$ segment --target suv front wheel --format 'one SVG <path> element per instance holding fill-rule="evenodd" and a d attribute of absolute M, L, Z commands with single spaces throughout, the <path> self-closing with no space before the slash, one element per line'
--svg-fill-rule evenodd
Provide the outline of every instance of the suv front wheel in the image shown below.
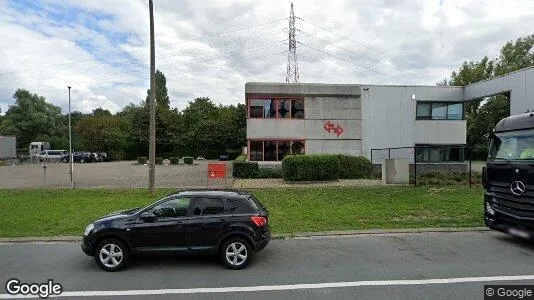
<path fill-rule="evenodd" d="M 94 256 L 97 263 L 103 270 L 112 272 L 121 270 L 126 266 L 129 260 L 129 253 L 128 249 L 125 244 L 118 240 L 114 239 L 108 239 L 101 242 L 97 248 Z"/>
<path fill-rule="evenodd" d="M 238 237 L 234 237 L 227 240 L 221 248 L 220 252 L 221 260 L 228 268 L 233 269 L 242 269 L 246 267 L 248 263 L 250 258 L 251 251 L 249 244 L 244 240 Z"/>

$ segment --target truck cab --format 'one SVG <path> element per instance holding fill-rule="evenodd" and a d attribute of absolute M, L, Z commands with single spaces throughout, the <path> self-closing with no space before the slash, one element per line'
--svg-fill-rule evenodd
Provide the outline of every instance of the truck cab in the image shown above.
<path fill-rule="evenodd" d="M 486 166 L 483 170 L 483 185 L 485 189 L 484 201 L 485 225 L 491 229 L 503 232 L 531 240 L 534 236 L 534 111 L 522 114 L 508 117 L 498 122 L 490 136 L 490 144 Z"/>
<path fill-rule="evenodd" d="M 50 150 L 50 143 L 48 142 L 31 142 L 29 148 L 29 154 L 30 158 L 33 158 L 42 153 L 42 152 L 46 150 Z"/>

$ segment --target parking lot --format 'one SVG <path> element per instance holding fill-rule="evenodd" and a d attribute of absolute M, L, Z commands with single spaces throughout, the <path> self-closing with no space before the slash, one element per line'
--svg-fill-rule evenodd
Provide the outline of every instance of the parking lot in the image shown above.
<path fill-rule="evenodd" d="M 148 187 L 148 165 L 137 165 L 135 161 L 117 161 L 115 162 L 85 163 L 75 163 L 73 176 L 76 188 L 141 188 Z M 46 163 L 46 180 L 45 180 L 43 164 L 32 164 L 0 166 L 0 189 L 30 188 L 70 188 L 69 163 Z M 156 187 L 177 188 L 207 187 L 207 167 L 208 161 L 195 161 L 194 165 L 156 165 Z M 224 186 L 223 181 L 211 181 L 209 186 Z"/>

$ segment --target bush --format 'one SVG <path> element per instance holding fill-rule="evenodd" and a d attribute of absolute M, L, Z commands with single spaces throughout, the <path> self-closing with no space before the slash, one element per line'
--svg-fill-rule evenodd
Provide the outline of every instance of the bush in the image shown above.
<path fill-rule="evenodd" d="M 339 160 L 340 164 L 339 177 L 341 179 L 359 179 L 363 178 L 367 179 L 371 177 L 372 164 L 367 158 L 359 156 L 338 155 Z"/>
<path fill-rule="evenodd" d="M 279 168 L 261 168 L 259 169 L 258 178 L 282 178 L 282 170 Z"/>
<path fill-rule="evenodd" d="M 155 164 L 162 165 L 163 163 L 163 158 L 161 157 L 155 157 Z"/>
<path fill-rule="evenodd" d="M 188 157 L 185 157 L 183 158 L 184 162 L 184 164 L 193 164 L 194 160 L 194 158 L 192 157 L 186 156 Z"/>
<path fill-rule="evenodd" d="M 339 158 L 335 155 L 287 155 L 282 162 L 282 173 L 285 181 L 314 181 L 335 180 L 339 180 L 339 171 L 340 165 Z"/>
<path fill-rule="evenodd" d="M 170 162 L 171 165 L 175 165 L 179 164 L 180 158 L 178 157 L 171 157 L 169 158 Z"/>
<path fill-rule="evenodd" d="M 141 165 L 147 164 L 148 160 L 148 158 L 146 157 L 138 157 L 137 159 L 137 163 Z"/>
<path fill-rule="evenodd" d="M 257 178 L 259 175 L 259 167 L 257 162 L 244 162 L 234 161 L 233 163 L 233 167 L 232 176 L 235 178 Z"/>
<path fill-rule="evenodd" d="M 469 172 L 441 171 L 432 171 L 420 175 L 418 178 L 417 184 L 426 185 L 435 185 L 439 186 L 450 185 L 469 185 Z M 471 179 L 473 184 L 478 184 L 481 180 L 481 173 L 473 171 L 471 175 L 472 177 Z"/>
<path fill-rule="evenodd" d="M 244 154 L 239 155 L 236 159 L 235 157 L 235 161 L 242 162 L 246 162 L 247 160 L 247 156 Z"/>

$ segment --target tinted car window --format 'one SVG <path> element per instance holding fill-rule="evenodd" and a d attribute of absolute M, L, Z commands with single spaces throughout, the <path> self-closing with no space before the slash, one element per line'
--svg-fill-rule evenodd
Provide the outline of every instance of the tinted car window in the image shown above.
<path fill-rule="evenodd" d="M 253 208 L 252 208 L 247 200 L 242 198 L 236 198 L 232 199 L 227 199 L 228 209 L 229 213 L 236 214 L 249 213 L 253 213 L 255 212 Z"/>
<path fill-rule="evenodd" d="M 224 213 L 224 204 L 222 200 L 223 199 L 215 198 L 197 198 L 195 202 L 195 205 L 193 210 L 193 214 L 196 215 L 207 215 L 220 214 Z"/>
<path fill-rule="evenodd" d="M 159 217 L 179 217 L 186 216 L 189 206 L 190 202 L 190 198 L 175 198 L 170 200 L 169 200 L 159 204 L 152 208 L 152 213 Z"/>

